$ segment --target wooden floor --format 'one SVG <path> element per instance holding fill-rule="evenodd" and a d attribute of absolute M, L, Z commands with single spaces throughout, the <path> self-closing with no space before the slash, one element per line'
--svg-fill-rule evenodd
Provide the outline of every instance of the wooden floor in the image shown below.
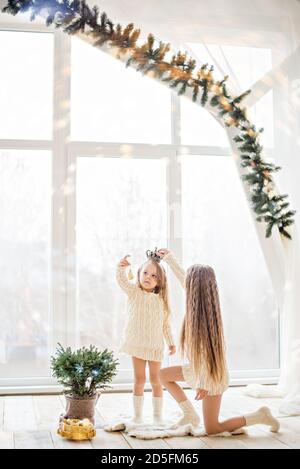
<path fill-rule="evenodd" d="M 195 449 L 228 448 L 240 449 L 251 448 L 272 448 L 277 449 L 300 448 L 300 417 L 280 417 L 281 427 L 280 433 L 276 434 L 270 433 L 266 426 L 254 426 L 248 428 L 248 435 L 235 436 L 227 438 L 215 437 L 179 437 L 144 441 L 131 437 L 123 432 L 109 433 L 97 428 L 97 435 L 93 440 L 84 442 L 75 442 L 64 440 L 56 433 L 58 418 L 64 407 L 64 397 L 56 395 L 43 395 L 41 396 L 0 396 L 0 449 L 46 448 L 85 449 L 96 449 L 161 448 L 166 450 L 182 448 Z M 233 387 L 226 391 L 223 397 L 221 417 L 226 418 L 255 410 L 262 405 L 267 405 L 271 408 L 274 415 L 278 415 L 279 399 L 256 399 L 245 396 L 242 387 Z M 100 397 L 97 408 L 96 423 L 96 428 L 102 425 L 105 420 L 113 418 L 125 412 L 131 412 L 131 393 L 107 393 Z M 174 415 L 178 410 L 177 404 L 165 393 L 165 403 L 164 407 L 165 415 Z M 145 415 L 151 416 L 151 393 L 145 393 Z M 193 399 L 194 393 L 191 391 L 187 391 L 188 396 Z"/>

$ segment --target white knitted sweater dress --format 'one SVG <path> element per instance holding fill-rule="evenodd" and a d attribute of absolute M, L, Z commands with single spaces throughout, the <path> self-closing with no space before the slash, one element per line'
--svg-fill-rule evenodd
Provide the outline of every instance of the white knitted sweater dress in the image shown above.
<path fill-rule="evenodd" d="M 128 355 L 146 360 L 160 362 L 163 360 L 164 348 L 164 340 L 168 345 L 174 345 L 174 341 L 170 325 L 169 319 L 165 310 L 163 300 L 158 294 L 144 291 L 136 284 L 131 283 L 127 278 L 126 267 L 119 267 L 118 265 L 116 276 L 119 285 L 127 295 L 127 309 L 128 313 L 127 322 L 124 334 L 124 338 L 121 346 L 120 351 Z"/>
<path fill-rule="evenodd" d="M 221 394 L 228 388 L 229 380 L 229 374 L 227 369 L 224 377 L 222 381 L 218 383 L 214 383 L 211 379 L 204 362 L 199 376 L 194 375 L 190 364 L 183 365 L 182 370 L 183 376 L 186 382 L 192 389 L 196 389 L 200 388 L 208 391 L 208 395 L 217 395 Z M 185 279 L 186 273 L 182 267 L 179 264 L 177 260 L 171 252 L 167 253 L 163 259 L 170 267 L 184 289 L 185 289 Z"/>

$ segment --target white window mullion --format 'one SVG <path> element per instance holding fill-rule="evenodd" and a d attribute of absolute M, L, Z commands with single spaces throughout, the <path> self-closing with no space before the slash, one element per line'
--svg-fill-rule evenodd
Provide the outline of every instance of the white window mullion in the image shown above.
<path fill-rule="evenodd" d="M 29 22 L 30 21 L 24 22 L 20 21 L 20 16 L 12 16 L 7 14 L 1 14 L 0 29 L 4 31 L 15 31 L 26 32 L 24 31 L 33 32 L 42 32 L 49 33 L 49 29 L 55 31 L 55 29 L 53 26 L 52 28 L 47 26 L 43 23 Z"/>
<path fill-rule="evenodd" d="M 172 157 L 176 150 L 174 145 L 164 145 L 156 144 L 158 145 L 130 143 L 122 142 L 118 143 L 114 142 L 81 142 L 73 141 L 69 143 L 69 148 L 72 153 L 82 157 L 87 156 L 106 157 L 113 158 L 128 157 L 129 154 L 133 159 L 134 157 L 141 158 L 150 158 L 152 159 L 165 157 Z"/>
<path fill-rule="evenodd" d="M 177 153 L 180 155 L 188 154 L 189 155 L 203 155 L 208 156 L 206 155 L 219 156 L 231 156 L 232 152 L 229 146 L 227 147 L 214 146 L 196 145 L 180 145 L 178 148 Z M 201 127 L 200 126 L 201 124 L 199 123 L 199 131 L 201 131 Z"/>
<path fill-rule="evenodd" d="M 180 98 L 172 92 L 172 112 L 171 116 L 172 130 L 172 144 L 174 151 L 169 160 L 167 175 L 168 179 L 167 184 L 168 191 L 169 223 L 169 247 L 181 260 L 182 256 L 182 251 L 181 208 L 181 182 L 180 159 L 179 149 L 180 147 Z"/>
<path fill-rule="evenodd" d="M 69 346 L 80 347 L 80 337 L 79 320 L 78 316 L 79 312 L 78 301 L 79 303 L 78 281 L 77 277 L 78 273 L 77 269 L 76 232 L 77 221 L 76 212 L 76 201 L 77 197 L 76 188 L 77 166 L 77 160 L 78 156 L 75 151 L 68 146 L 67 151 L 67 190 L 68 194 L 66 198 L 66 224 L 67 228 L 66 251 L 67 274 L 66 279 L 67 288 L 66 309 L 66 317 L 67 321 L 66 326 L 67 342 Z"/>
<path fill-rule="evenodd" d="M 29 149 L 34 150 L 52 150 L 52 142 L 47 140 L 33 140 L 13 139 L 0 139 L 0 148 L 2 149 L 25 150 Z"/>
<path fill-rule="evenodd" d="M 67 144 L 70 132 L 70 38 L 62 32 L 55 32 L 54 65 L 54 100 L 53 123 L 53 172 L 52 227 L 52 291 L 51 300 L 53 316 L 53 326 L 52 345 L 55 348 L 57 342 L 66 343 L 67 337 L 66 331 L 68 327 L 67 308 L 68 286 L 67 243 L 67 238 L 68 228 L 67 223 L 66 202 L 68 195 Z"/>
<path fill-rule="evenodd" d="M 168 160 L 167 173 L 167 188 L 168 226 L 168 230 L 169 248 L 176 256 L 181 263 L 182 261 L 182 214 L 181 185 L 180 142 L 180 98 L 174 93 L 172 93 L 172 112 L 171 116 L 172 132 L 172 146 L 174 150 L 171 156 Z M 175 334 L 175 343 L 178 344 L 178 328 L 182 321 L 183 296 L 181 287 L 173 275 L 169 276 L 169 280 L 172 316 L 172 324 Z M 168 365 L 178 363 L 178 356 L 168 358 Z"/>

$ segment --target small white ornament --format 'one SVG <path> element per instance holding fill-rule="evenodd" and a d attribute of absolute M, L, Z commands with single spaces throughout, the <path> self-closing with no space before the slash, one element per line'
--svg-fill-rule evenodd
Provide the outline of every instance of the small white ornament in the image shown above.
<path fill-rule="evenodd" d="M 86 389 L 88 389 L 89 391 L 91 384 L 93 378 L 92 377 L 88 377 L 85 383 L 85 385 Z"/>

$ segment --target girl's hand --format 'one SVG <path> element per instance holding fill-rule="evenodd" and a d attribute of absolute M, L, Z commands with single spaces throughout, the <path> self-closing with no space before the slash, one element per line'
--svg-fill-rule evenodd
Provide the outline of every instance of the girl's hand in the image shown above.
<path fill-rule="evenodd" d="M 126 255 L 123 259 L 122 258 L 118 265 L 120 267 L 127 267 L 131 265 L 127 259 L 127 257 L 130 257 L 130 255 Z"/>
<path fill-rule="evenodd" d="M 162 248 L 157 251 L 156 252 L 161 258 L 165 258 L 163 257 L 165 256 L 171 251 L 166 248 Z"/>
<path fill-rule="evenodd" d="M 176 346 L 174 345 L 169 345 L 169 355 L 172 355 L 176 353 Z"/>
<path fill-rule="evenodd" d="M 208 392 L 209 391 L 199 388 L 196 391 L 195 401 L 196 400 L 201 400 L 207 396 Z"/>

